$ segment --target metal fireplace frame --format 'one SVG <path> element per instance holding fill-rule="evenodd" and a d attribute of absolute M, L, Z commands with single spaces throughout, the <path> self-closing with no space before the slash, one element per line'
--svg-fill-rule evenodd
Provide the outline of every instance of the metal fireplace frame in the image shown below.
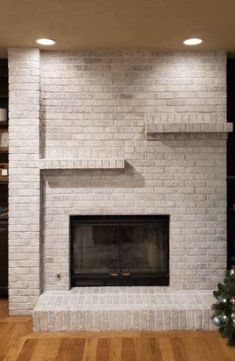
<path fill-rule="evenodd" d="M 169 286 L 169 238 L 170 216 L 168 215 L 114 215 L 107 216 L 101 215 L 93 215 L 89 216 L 85 215 L 71 215 L 69 218 L 69 224 L 70 264 L 70 283 L 71 287 L 90 286 Z M 159 224 L 159 222 L 165 225 L 164 234 L 166 241 L 166 272 L 142 273 L 138 273 L 130 274 L 126 272 L 121 272 L 117 274 L 99 274 L 99 275 L 91 273 L 87 274 L 83 273 L 77 273 L 73 272 L 73 257 L 72 250 L 73 228 L 73 224 L 88 224 L 92 225 L 105 223 L 104 224 L 135 224 L 139 221 L 143 223 L 150 224 Z"/>

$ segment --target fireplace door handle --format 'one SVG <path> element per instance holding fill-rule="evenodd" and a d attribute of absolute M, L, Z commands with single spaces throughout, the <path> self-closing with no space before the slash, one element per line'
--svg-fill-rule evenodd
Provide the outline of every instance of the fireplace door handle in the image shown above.
<path fill-rule="evenodd" d="M 111 273 L 109 274 L 113 277 L 118 277 L 119 274 L 117 273 Z"/>
<path fill-rule="evenodd" d="M 125 277 L 126 277 L 130 276 L 130 272 L 121 272 L 121 275 Z"/>

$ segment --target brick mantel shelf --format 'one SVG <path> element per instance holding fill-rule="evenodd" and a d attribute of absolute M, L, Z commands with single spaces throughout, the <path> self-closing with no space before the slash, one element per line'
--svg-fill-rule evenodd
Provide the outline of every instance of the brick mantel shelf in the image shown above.
<path fill-rule="evenodd" d="M 125 167 L 125 160 L 123 159 L 85 159 L 81 160 L 71 159 L 52 159 L 54 160 L 41 159 L 39 163 L 39 166 L 41 170 L 57 170 L 61 169 L 76 170 L 85 169 L 83 170 L 92 169 L 108 169 L 124 169 Z"/>
<path fill-rule="evenodd" d="M 204 133 L 202 134 L 209 133 L 227 133 L 233 131 L 233 123 L 218 123 L 214 122 L 215 123 L 159 123 L 150 123 L 146 124 L 145 129 L 146 140 L 152 140 L 152 137 L 158 135 L 158 137 L 163 136 L 169 134 L 179 134 L 177 135 L 195 133 L 199 134 Z"/>

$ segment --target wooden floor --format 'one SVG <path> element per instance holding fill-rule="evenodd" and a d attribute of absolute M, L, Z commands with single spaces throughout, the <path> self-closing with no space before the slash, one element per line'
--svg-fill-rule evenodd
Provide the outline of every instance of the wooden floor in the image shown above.
<path fill-rule="evenodd" d="M 225 341 L 220 338 L 217 332 L 134 332 L 78 333 L 32 333 L 32 322 L 31 317 L 7 317 L 7 300 L 0 300 L 0 361 L 92 361 L 235 361 L 235 348 L 231 348 L 226 345 Z"/>

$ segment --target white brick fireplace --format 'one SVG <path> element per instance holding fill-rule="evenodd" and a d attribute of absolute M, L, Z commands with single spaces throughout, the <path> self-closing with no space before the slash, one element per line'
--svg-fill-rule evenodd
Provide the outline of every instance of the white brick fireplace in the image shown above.
<path fill-rule="evenodd" d="M 199 304 L 193 311 L 203 314 L 200 325 L 186 321 L 178 322 L 179 329 L 185 323 L 192 328 L 209 328 L 209 316 L 210 294 L 226 271 L 226 133 L 232 129 L 226 122 L 226 54 L 222 52 L 206 52 L 158 53 L 154 51 L 125 51 L 41 52 L 36 49 L 9 49 L 9 136 L 10 140 L 9 223 L 9 279 L 10 313 L 20 315 L 31 314 L 35 306 L 35 329 L 110 329 L 114 328 L 110 309 L 106 310 L 106 321 L 96 324 L 77 318 L 74 324 L 74 312 L 91 312 L 88 306 L 95 295 L 106 295 L 112 303 L 119 293 L 121 308 L 126 312 L 130 311 L 124 300 L 129 294 L 135 312 L 142 318 L 140 310 L 146 313 L 150 305 L 165 296 L 166 310 L 171 310 L 168 295 L 180 305 L 184 295 L 186 309 Z M 79 289 L 70 290 L 69 215 L 170 215 L 170 287 Z M 157 320 L 160 316 L 155 316 L 156 322 L 149 326 L 138 321 L 129 323 L 129 328 L 158 329 Z M 69 301 L 73 303 L 73 321 L 68 321 L 68 310 L 60 308 Z M 141 302 L 135 302 L 134 292 L 142 298 Z M 96 315 L 101 307 L 102 301 L 95 308 Z M 122 323 L 115 328 L 128 329 Z M 154 294 L 154 302 L 149 301 Z"/>

